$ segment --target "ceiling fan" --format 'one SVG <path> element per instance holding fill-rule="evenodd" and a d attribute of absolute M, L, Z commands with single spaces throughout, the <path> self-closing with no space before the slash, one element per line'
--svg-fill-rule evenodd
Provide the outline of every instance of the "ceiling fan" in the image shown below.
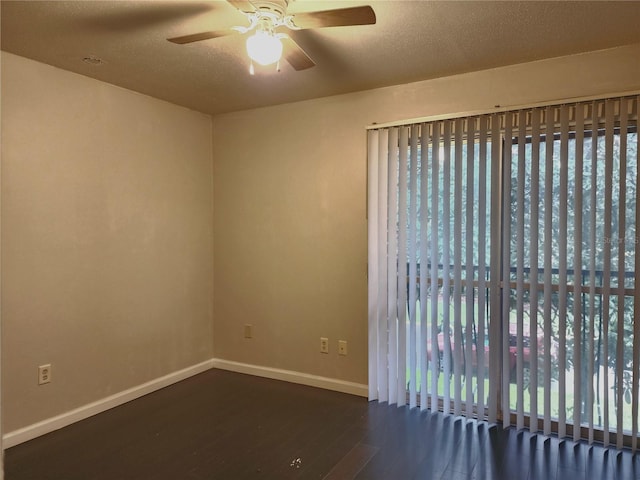
<path fill-rule="evenodd" d="M 278 31 L 284 29 L 297 30 L 341 26 L 365 25 L 377 23 L 375 13 L 370 6 L 364 6 L 291 14 L 287 14 L 288 0 L 226 0 L 249 19 L 249 26 L 236 26 L 223 30 L 202 32 L 168 39 L 168 41 L 178 44 L 186 44 L 236 34 L 244 34 L 255 31 L 246 41 L 247 52 L 251 60 L 250 73 L 254 73 L 253 62 L 263 65 L 270 65 L 276 63 L 278 71 L 281 56 L 296 70 L 303 70 L 315 66 L 314 62 L 298 44 L 288 34 Z"/>

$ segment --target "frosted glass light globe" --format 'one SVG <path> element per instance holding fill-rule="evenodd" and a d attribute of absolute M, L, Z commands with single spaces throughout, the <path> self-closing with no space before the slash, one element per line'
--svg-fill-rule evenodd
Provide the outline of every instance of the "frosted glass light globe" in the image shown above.
<path fill-rule="evenodd" d="M 248 38 L 246 43 L 246 47 L 249 57 L 254 61 L 263 66 L 275 63 L 281 58 L 283 47 L 280 39 L 268 32 L 262 31 L 257 31 L 256 33 Z"/>

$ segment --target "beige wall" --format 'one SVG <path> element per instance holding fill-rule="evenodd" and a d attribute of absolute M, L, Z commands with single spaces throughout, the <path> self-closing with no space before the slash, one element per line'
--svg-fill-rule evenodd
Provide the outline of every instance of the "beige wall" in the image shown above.
<path fill-rule="evenodd" d="M 10 432 L 200 362 L 212 358 L 212 202 L 211 117 L 10 54 L 2 53 L 2 349 L 4 433 Z M 52 384 L 37 386 L 37 365 L 52 363 Z"/>
<path fill-rule="evenodd" d="M 496 105 L 509 106 L 635 90 L 640 92 L 640 44 L 628 47 L 520 65 L 341 96 L 229 114 L 214 117 L 214 228 L 215 234 L 214 309 L 214 350 L 218 358 L 307 373 L 367 384 L 366 195 L 366 125 L 426 116 L 477 111 L 490 111 Z M 330 355 L 319 354 L 319 336 L 330 337 Z M 349 356 L 337 356 L 337 339 L 348 339 Z M 242 325 L 253 323 L 255 339 L 244 340 Z"/>

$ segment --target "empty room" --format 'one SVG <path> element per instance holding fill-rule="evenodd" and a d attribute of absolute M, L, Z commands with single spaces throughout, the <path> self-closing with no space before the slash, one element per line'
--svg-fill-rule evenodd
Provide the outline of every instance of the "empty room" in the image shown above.
<path fill-rule="evenodd" d="M 1 342 L 0 477 L 8 480 L 223 479 L 430 480 L 435 479 L 640 480 L 637 452 L 640 435 L 640 290 L 635 286 L 640 237 L 638 120 L 640 87 L 640 1 L 406 1 L 402 0 L 0 1 L 0 56 L 0 254 Z"/>

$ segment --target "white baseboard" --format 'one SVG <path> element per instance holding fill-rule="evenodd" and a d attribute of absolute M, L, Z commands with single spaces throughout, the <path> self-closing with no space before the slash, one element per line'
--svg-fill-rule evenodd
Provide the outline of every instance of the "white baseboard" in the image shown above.
<path fill-rule="evenodd" d="M 8 433 L 2 436 L 2 447 L 6 449 L 54 431 L 108 410 L 205 371 L 214 368 L 321 388 L 364 397 L 368 397 L 368 389 L 367 385 L 292 371 L 254 365 L 219 359 L 211 359 L 201 363 L 150 381 L 65 413 Z"/>
<path fill-rule="evenodd" d="M 215 368 L 262 377 L 315 387 L 364 397 L 368 397 L 368 385 L 351 382 L 293 371 L 273 368 L 243 363 L 220 359 L 212 359 L 214 369 Z"/>
<path fill-rule="evenodd" d="M 161 377 L 102 399 L 65 413 L 5 434 L 2 438 L 2 447 L 6 449 L 59 429 L 107 410 L 118 406 L 190 377 L 213 368 L 213 359 L 201 363 Z"/>

